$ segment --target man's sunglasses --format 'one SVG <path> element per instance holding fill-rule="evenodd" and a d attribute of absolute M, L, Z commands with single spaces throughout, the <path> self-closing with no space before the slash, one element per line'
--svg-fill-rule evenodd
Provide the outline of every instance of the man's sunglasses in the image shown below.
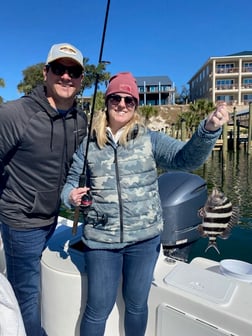
<path fill-rule="evenodd" d="M 56 62 L 52 62 L 47 65 L 47 68 L 50 68 L 52 71 L 54 75 L 61 76 L 65 74 L 67 72 L 70 77 L 76 79 L 80 77 L 82 75 L 83 71 L 82 67 L 78 66 L 79 65 L 73 66 L 66 66 L 60 63 Z"/>
<path fill-rule="evenodd" d="M 110 100 L 111 104 L 116 105 L 117 105 L 122 101 L 120 100 L 124 99 L 125 104 L 128 108 L 132 108 L 136 106 L 136 100 L 132 97 L 129 96 L 123 97 L 119 95 L 116 94 L 114 95 L 115 94 L 111 95 L 107 98 Z"/>

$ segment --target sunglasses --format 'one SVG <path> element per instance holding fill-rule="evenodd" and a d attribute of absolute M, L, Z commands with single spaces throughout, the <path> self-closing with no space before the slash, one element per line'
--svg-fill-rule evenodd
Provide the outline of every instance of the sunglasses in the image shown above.
<path fill-rule="evenodd" d="M 132 108 L 136 106 L 136 100 L 132 97 L 129 96 L 123 97 L 119 95 L 110 95 L 108 99 L 110 100 L 111 104 L 116 105 L 117 105 L 122 101 L 120 100 L 124 99 L 125 104 L 127 108 Z"/>
<path fill-rule="evenodd" d="M 73 66 L 66 66 L 60 63 L 56 62 L 53 62 L 47 65 L 47 67 L 51 69 L 53 74 L 57 76 L 61 76 L 65 74 L 67 72 L 70 77 L 76 79 L 80 77 L 82 75 L 83 71 L 82 67 L 78 66 L 79 65 Z"/>

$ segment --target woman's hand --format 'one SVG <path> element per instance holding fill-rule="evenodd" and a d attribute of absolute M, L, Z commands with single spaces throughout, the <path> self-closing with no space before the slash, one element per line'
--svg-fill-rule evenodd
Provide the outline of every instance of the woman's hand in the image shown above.
<path fill-rule="evenodd" d="M 219 129 L 224 124 L 229 120 L 229 114 L 227 110 L 227 106 L 225 102 L 222 102 L 218 103 L 216 110 L 209 115 L 206 122 L 205 126 L 206 130 L 211 131 L 215 131 Z"/>
<path fill-rule="evenodd" d="M 74 206 L 79 206 L 81 204 L 81 200 L 83 196 L 83 195 L 87 194 L 88 190 L 90 190 L 90 188 L 85 187 L 81 187 L 79 188 L 75 188 L 70 192 L 69 197 L 69 202 Z"/>

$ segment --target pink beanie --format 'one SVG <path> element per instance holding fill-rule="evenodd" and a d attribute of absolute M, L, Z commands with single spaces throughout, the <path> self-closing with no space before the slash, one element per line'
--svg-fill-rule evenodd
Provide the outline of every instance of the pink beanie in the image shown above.
<path fill-rule="evenodd" d="M 116 93 L 124 93 L 132 95 L 137 101 L 138 105 L 139 103 L 139 94 L 138 89 L 135 78 L 133 76 L 130 72 L 120 72 L 110 78 L 108 87 L 105 94 L 106 98 L 110 95 Z"/>

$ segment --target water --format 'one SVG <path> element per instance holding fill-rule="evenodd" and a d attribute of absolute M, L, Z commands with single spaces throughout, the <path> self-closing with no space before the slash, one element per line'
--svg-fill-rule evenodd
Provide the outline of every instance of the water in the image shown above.
<path fill-rule="evenodd" d="M 212 155 L 202 167 L 194 172 L 204 178 L 207 184 L 210 193 L 212 189 L 215 186 L 221 189 L 232 202 L 235 205 L 239 206 L 240 212 L 240 217 L 239 226 L 246 227 L 252 229 L 252 173 L 251 169 L 252 165 L 252 156 L 248 154 L 242 149 L 234 153 L 229 151 L 228 153 L 226 162 L 223 161 L 221 153 L 217 151 L 213 151 Z"/>
<path fill-rule="evenodd" d="M 205 238 L 201 238 L 193 245 L 190 257 L 190 259 L 198 256 L 207 258 L 218 261 L 225 259 L 240 259 L 252 263 L 252 178 L 252 173 L 251 169 L 252 165 L 252 156 L 247 154 L 244 149 L 241 149 L 235 153 L 228 152 L 226 161 L 224 161 L 220 152 L 214 151 L 205 164 L 193 173 L 200 175 L 207 183 L 209 194 L 214 186 L 215 186 L 221 189 L 226 195 L 232 201 L 233 205 L 239 206 L 240 214 L 238 225 L 232 229 L 231 236 L 225 240 L 217 238 L 217 243 L 220 251 L 219 255 L 213 248 L 204 253 L 209 241 Z"/>

